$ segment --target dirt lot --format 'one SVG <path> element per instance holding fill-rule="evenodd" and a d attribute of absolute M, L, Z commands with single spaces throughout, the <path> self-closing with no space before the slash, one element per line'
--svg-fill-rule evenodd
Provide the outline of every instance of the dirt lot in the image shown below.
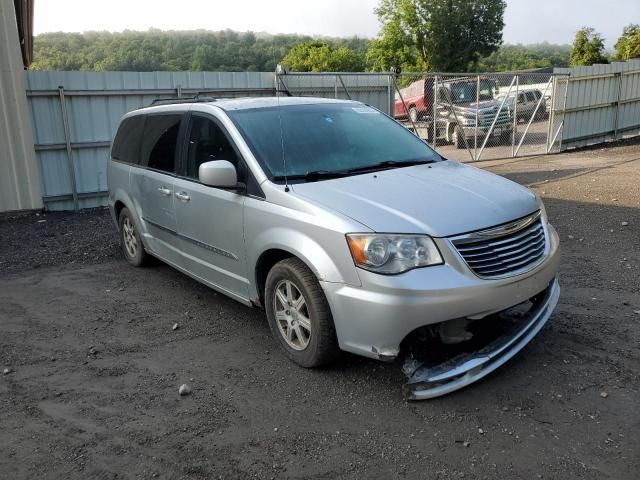
<path fill-rule="evenodd" d="M 130 268 L 118 253 L 116 235 L 105 210 L 78 214 L 35 214 L 0 218 L 0 367 L 13 370 L 0 378 L 0 478 L 238 478 L 320 478 L 638 479 L 640 468 L 640 144 L 552 156 L 487 162 L 479 164 L 533 188 L 542 195 L 563 242 L 562 295 L 557 311 L 537 338 L 510 363 L 472 387 L 435 400 L 409 404 L 401 396 L 402 375 L 399 364 L 385 364 L 348 355 L 330 369 L 304 370 L 293 365 L 275 348 L 262 313 L 239 305 L 163 265 L 145 269 Z M 179 397 L 177 387 L 184 382 L 194 387 L 191 396 Z"/>

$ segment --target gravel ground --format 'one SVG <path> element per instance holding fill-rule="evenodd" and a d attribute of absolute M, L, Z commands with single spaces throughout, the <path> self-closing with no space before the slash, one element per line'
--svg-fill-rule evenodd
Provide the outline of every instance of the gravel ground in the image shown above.
<path fill-rule="evenodd" d="M 130 268 L 120 257 L 114 228 L 106 210 L 96 210 L 79 214 L 30 214 L 0 219 L 0 368 L 12 369 L 0 378 L 0 478 L 238 478 L 328 478 L 637 479 L 640 469 L 640 145 L 628 145 L 552 156 L 483 162 L 479 165 L 534 188 L 542 197 L 563 241 L 562 296 L 555 314 L 536 339 L 510 363 L 469 388 L 432 401 L 410 403 L 402 399 L 400 364 L 385 364 L 349 355 L 330 368 L 309 371 L 294 366 L 276 348 L 262 313 L 229 300 L 162 264 L 143 269 Z M 180 397 L 177 390 L 184 382 L 192 387 L 191 395 Z"/>

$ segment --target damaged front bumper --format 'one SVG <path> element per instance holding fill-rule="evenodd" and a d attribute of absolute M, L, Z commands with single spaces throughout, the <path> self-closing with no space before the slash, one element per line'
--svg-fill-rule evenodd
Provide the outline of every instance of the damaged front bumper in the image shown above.
<path fill-rule="evenodd" d="M 523 348 L 540 331 L 551 315 L 559 299 L 560 288 L 556 277 L 531 309 L 514 327 L 480 349 L 471 353 L 464 353 L 435 366 L 426 366 L 422 363 L 414 359 L 408 359 L 403 370 L 410 380 L 403 386 L 403 391 L 406 397 L 411 400 L 420 400 L 438 397 L 462 388 L 482 378 L 505 363 Z"/>

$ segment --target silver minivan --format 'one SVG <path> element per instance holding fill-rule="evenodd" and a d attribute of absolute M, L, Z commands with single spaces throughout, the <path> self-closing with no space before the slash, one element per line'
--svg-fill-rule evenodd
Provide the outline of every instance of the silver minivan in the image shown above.
<path fill-rule="evenodd" d="M 312 98 L 250 98 L 209 101 L 205 99 L 161 101 L 123 116 L 112 147 L 108 170 L 110 208 L 120 233 L 125 260 L 141 267 L 152 255 L 205 284 L 249 306 L 264 307 L 273 336 L 291 360 L 304 367 L 315 367 L 334 360 L 341 350 L 388 362 L 397 358 L 413 337 L 428 337 L 455 350 L 455 356 L 431 366 L 410 355 L 405 364 L 408 398 L 428 398 L 454 391 L 486 375 L 520 351 L 543 326 L 558 302 L 559 240 L 537 195 L 506 179 L 476 168 L 444 159 L 419 138 L 379 110 L 359 102 Z M 478 347 L 476 339 L 497 322 L 504 329 Z"/>

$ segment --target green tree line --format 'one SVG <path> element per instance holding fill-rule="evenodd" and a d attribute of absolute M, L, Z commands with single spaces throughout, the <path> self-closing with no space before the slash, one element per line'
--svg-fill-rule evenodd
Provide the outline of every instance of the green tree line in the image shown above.
<path fill-rule="evenodd" d="M 215 32 L 207 31 L 162 31 L 153 29 L 148 31 L 126 31 L 118 33 L 102 32 L 68 33 L 47 33 L 34 36 L 34 61 L 31 68 L 37 70 L 131 71 L 273 71 L 290 50 L 297 45 L 314 40 L 310 36 L 296 35 L 262 35 L 251 32 L 241 33 L 229 30 Z M 343 49 L 359 58 L 364 57 L 369 40 L 354 37 L 323 40 L 333 49 Z"/>
<path fill-rule="evenodd" d="M 151 30 L 144 32 L 125 31 L 120 33 L 98 32 L 74 33 L 46 33 L 35 36 L 33 70 L 136 71 L 273 71 L 277 63 L 286 63 L 293 71 L 387 71 L 389 66 L 374 53 L 381 47 L 376 41 L 357 37 L 347 38 L 315 39 L 300 35 L 263 35 L 230 31 L 211 32 L 207 31 L 167 31 Z M 477 69 L 487 71 L 505 71 L 569 65 L 570 47 L 549 44 L 533 45 L 503 45 L 495 52 L 478 60 Z"/>

